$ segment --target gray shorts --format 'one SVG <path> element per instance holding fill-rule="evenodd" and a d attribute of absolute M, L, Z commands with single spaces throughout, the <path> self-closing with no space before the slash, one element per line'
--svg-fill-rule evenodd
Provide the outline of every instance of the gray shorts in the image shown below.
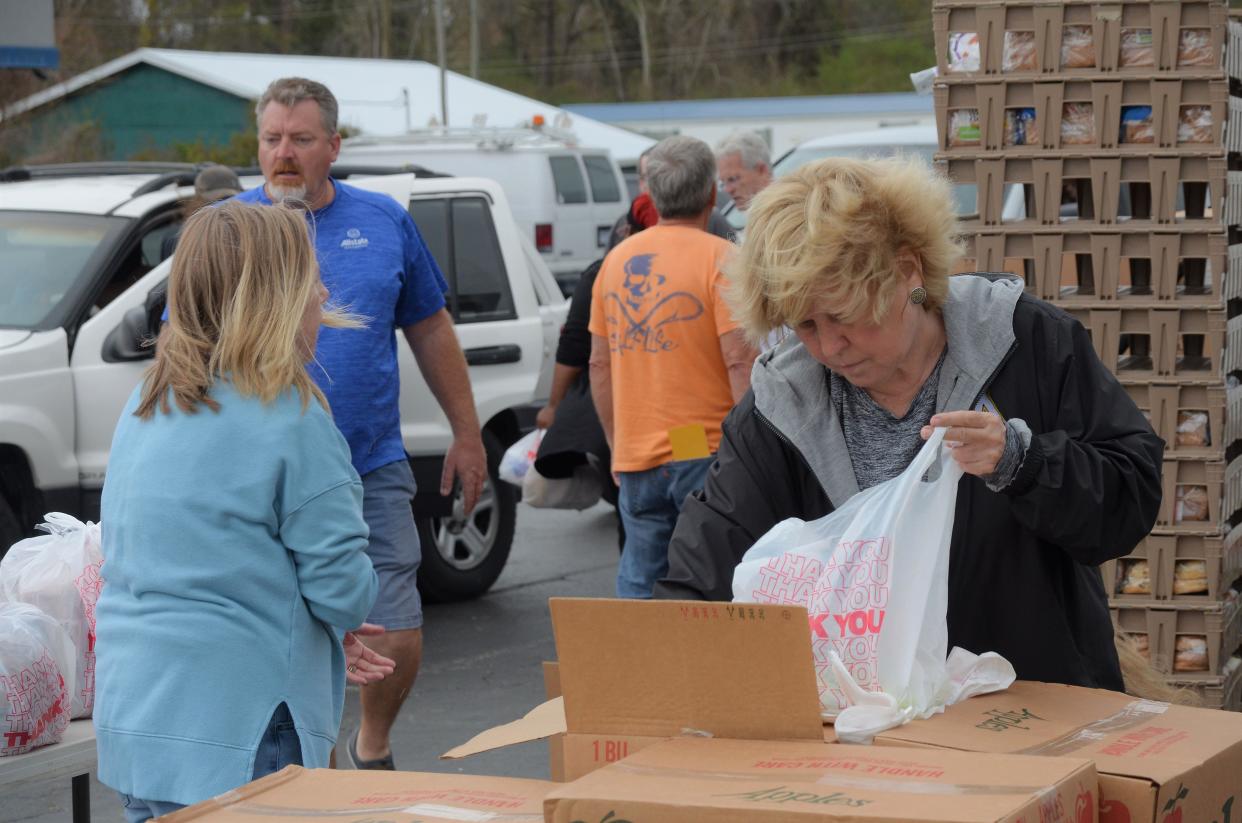
<path fill-rule="evenodd" d="M 366 622 L 377 624 L 391 631 L 421 628 L 423 621 L 421 598 L 417 586 L 417 574 L 421 559 L 421 547 L 410 504 L 417 489 L 408 461 L 400 460 L 374 470 L 362 477 L 364 489 L 364 518 L 370 529 L 368 552 L 379 580 L 378 598 Z"/>

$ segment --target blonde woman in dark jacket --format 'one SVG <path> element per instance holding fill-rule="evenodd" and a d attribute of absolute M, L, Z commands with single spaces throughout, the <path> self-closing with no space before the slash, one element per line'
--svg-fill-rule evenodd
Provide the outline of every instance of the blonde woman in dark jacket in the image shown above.
<path fill-rule="evenodd" d="M 656 596 L 729 600 L 733 569 L 753 542 L 784 518 L 821 518 L 859 491 L 900 474 L 935 427 L 946 427 L 965 475 L 959 485 L 951 547 L 948 615 L 949 647 L 998 652 L 1013 663 L 1019 678 L 1122 690 L 1123 681 L 1098 564 L 1128 554 L 1154 524 L 1160 501 L 1162 442 L 1097 356 L 1085 329 L 1064 312 L 1024 293 L 1022 282 L 1005 275 L 949 276 L 960 256 L 949 185 L 917 162 L 830 159 L 806 166 L 758 194 L 750 210 L 747 237 L 731 271 L 735 315 L 756 338 L 787 324 L 797 335 L 757 360 L 750 392 L 727 418 L 718 457 L 703 490 L 687 501 L 669 547 L 669 572 Z"/>

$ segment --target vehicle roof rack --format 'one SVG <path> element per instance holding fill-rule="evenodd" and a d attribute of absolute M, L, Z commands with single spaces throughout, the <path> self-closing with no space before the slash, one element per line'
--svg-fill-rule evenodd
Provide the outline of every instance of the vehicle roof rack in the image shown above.
<path fill-rule="evenodd" d="M 578 137 L 571 131 L 547 126 L 537 128 L 515 127 L 510 128 L 490 127 L 430 127 L 393 135 L 364 135 L 348 138 L 350 145 L 372 145 L 386 143 L 417 144 L 456 143 L 472 144 L 482 148 L 505 150 L 520 146 L 559 145 L 567 147 L 575 147 L 579 145 Z"/>
<path fill-rule="evenodd" d="M 105 175 L 162 174 L 177 172 L 186 172 L 195 173 L 202 166 L 197 164 L 153 161 L 101 161 L 95 162 L 21 165 L 8 167 L 0 171 L 0 181 L 13 182 L 44 178 Z"/>
<path fill-rule="evenodd" d="M 395 174 L 413 174 L 417 178 L 446 178 L 454 175 L 438 172 L 417 164 L 408 163 L 399 165 L 339 164 L 332 166 L 330 171 L 332 177 L 343 180 L 348 179 L 352 176 L 373 176 Z"/>
<path fill-rule="evenodd" d="M 31 180 L 87 176 L 153 174 L 158 175 L 137 187 L 131 195 L 136 197 L 160 190 L 170 185 L 192 186 L 198 173 L 212 163 L 188 163 L 153 161 L 101 161 L 96 162 L 20 165 L 0 169 L 0 182 L 23 182 Z M 433 178 L 450 176 L 413 164 L 394 166 L 344 164 L 332 167 L 331 172 L 335 178 L 344 180 L 356 175 L 373 176 L 389 174 L 412 173 L 419 178 Z M 232 167 L 239 177 L 259 176 L 263 173 L 258 166 Z"/>

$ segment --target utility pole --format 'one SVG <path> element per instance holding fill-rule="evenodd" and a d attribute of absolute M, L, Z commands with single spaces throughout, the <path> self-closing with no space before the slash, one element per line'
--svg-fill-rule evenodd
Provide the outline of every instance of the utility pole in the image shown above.
<path fill-rule="evenodd" d="M 391 2 L 391 0 L 381 0 L 379 11 L 379 35 L 380 39 L 379 48 L 377 56 L 386 59 L 390 57 Z"/>
<path fill-rule="evenodd" d="M 448 128 L 447 93 L 446 89 L 447 79 L 445 32 L 445 17 L 443 0 L 435 0 L 437 52 L 440 71 L 440 86 L 441 118 L 442 126 Z"/>
<path fill-rule="evenodd" d="M 470 20 L 470 73 L 471 77 L 477 79 L 479 74 L 479 34 L 478 11 L 478 0 L 470 0 L 469 6 Z"/>

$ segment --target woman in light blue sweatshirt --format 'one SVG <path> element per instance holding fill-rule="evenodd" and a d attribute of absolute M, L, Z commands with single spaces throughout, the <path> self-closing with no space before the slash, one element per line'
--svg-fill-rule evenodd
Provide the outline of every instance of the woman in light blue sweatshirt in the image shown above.
<path fill-rule="evenodd" d="M 326 767 L 340 723 L 347 673 L 352 682 L 371 682 L 391 672 L 391 662 L 366 649 L 348 629 L 360 628 L 377 594 L 377 579 L 365 550 L 369 531 L 362 517 L 362 487 L 345 444 L 307 371 L 320 325 L 354 326 L 350 317 L 322 309 L 326 298 L 303 216 L 288 208 L 230 203 L 197 212 L 186 222 L 169 280 L 169 320 L 156 361 L 128 403 L 115 432 L 101 506 L 105 584 L 97 605 L 97 694 L 94 712 L 100 780 L 120 792 L 131 823 L 218 795 L 289 764 Z"/>

